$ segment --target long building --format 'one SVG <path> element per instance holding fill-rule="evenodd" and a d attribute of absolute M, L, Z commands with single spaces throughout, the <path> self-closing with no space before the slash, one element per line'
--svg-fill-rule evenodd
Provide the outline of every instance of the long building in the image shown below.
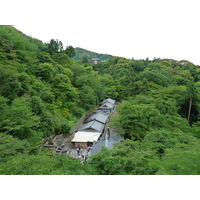
<path fill-rule="evenodd" d="M 75 135 L 71 142 L 74 144 L 74 147 L 80 146 L 85 148 L 89 146 L 92 146 L 94 141 L 98 141 L 100 137 L 103 133 L 105 129 L 107 121 L 108 121 L 109 117 L 115 106 L 115 100 L 109 98 L 102 101 L 102 102 L 99 108 L 100 109 L 89 116 L 88 116 L 75 134 Z"/>
<path fill-rule="evenodd" d="M 87 122 L 82 125 L 79 129 L 79 131 L 95 132 L 101 133 L 103 133 L 103 131 L 105 127 L 105 125 L 101 123 L 94 120 L 93 121 Z"/>
<path fill-rule="evenodd" d="M 88 122 L 95 121 L 105 124 L 107 122 L 109 115 L 108 114 L 104 114 L 100 112 L 96 111 L 98 112 L 96 112 L 92 114 L 88 117 L 86 118 L 85 122 L 87 123 Z"/>

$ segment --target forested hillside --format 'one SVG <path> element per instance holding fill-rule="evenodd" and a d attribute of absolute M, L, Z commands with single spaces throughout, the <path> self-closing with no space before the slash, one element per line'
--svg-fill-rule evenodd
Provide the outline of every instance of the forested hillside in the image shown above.
<path fill-rule="evenodd" d="M 82 48 L 76 47 L 75 50 L 75 54 L 74 59 L 81 60 L 85 59 L 87 58 L 89 62 L 92 58 L 98 58 L 102 60 L 106 60 L 106 61 L 111 57 L 113 56 L 107 54 L 103 54 L 92 52 Z"/>
<path fill-rule="evenodd" d="M 133 60 L 117 57 L 112 57 L 105 63 L 99 63 L 95 65 L 86 64 L 80 60 L 73 59 L 75 51 L 73 47 L 69 46 L 65 48 L 61 41 L 53 39 L 47 44 L 25 35 L 11 26 L 0 26 L 0 151 L 0 174 L 131 174 L 135 175 L 142 174 L 200 174 L 200 147 L 199 140 L 200 136 L 199 101 L 200 79 L 200 66 L 193 64 L 186 60 L 178 61 L 170 59 L 138 60 Z M 98 105 L 102 100 L 109 97 L 120 101 L 116 116 L 112 119 L 112 126 L 118 129 L 119 133 L 124 136 L 125 140 L 115 145 L 113 150 L 104 149 L 99 153 L 91 157 L 85 165 L 65 155 L 55 155 L 40 148 L 48 136 L 60 134 L 67 135 L 82 114 Z"/>

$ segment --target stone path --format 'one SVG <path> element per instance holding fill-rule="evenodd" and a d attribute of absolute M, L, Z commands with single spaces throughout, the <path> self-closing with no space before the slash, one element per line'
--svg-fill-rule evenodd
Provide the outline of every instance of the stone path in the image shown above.
<path fill-rule="evenodd" d="M 66 153 L 69 155 L 71 155 L 69 156 L 75 159 L 80 159 L 83 164 L 85 162 L 85 158 L 89 158 L 87 157 L 91 156 L 91 150 L 90 148 L 89 153 L 87 149 L 81 149 L 81 152 L 78 154 L 76 149 L 73 148 Z M 87 159 L 86 160 L 87 162 Z"/>

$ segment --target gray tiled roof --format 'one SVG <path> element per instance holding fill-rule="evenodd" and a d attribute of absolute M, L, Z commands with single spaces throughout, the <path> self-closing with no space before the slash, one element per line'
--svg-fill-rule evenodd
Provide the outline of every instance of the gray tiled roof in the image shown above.
<path fill-rule="evenodd" d="M 99 112 L 95 112 L 97 113 L 94 113 L 88 117 L 85 121 L 85 122 L 89 122 L 94 120 L 105 124 L 108 118 L 108 115 L 103 114 Z"/>
<path fill-rule="evenodd" d="M 104 128 L 104 124 L 101 123 L 96 121 L 89 121 L 91 122 L 84 123 L 79 129 L 79 131 L 87 131 L 85 130 L 89 131 L 92 131 L 102 133 L 102 132 Z"/>
<path fill-rule="evenodd" d="M 102 104 L 106 103 L 107 102 L 113 104 L 115 104 L 115 100 L 114 100 L 110 98 L 107 99 L 106 98 L 103 102 L 102 100 Z"/>
<path fill-rule="evenodd" d="M 93 155 L 101 151 L 102 147 L 103 146 L 107 147 L 109 149 L 113 149 L 113 144 L 117 142 L 111 138 L 108 138 L 106 137 L 102 139 L 93 143 L 93 145 L 91 155 Z"/>
<path fill-rule="evenodd" d="M 104 115 L 108 115 L 109 117 L 110 113 L 110 110 L 98 110 L 96 111 Z"/>
<path fill-rule="evenodd" d="M 113 109 L 114 105 L 110 103 L 105 103 L 101 105 L 100 108 L 101 109 L 106 109 L 110 110 Z"/>
<path fill-rule="evenodd" d="M 123 140 L 124 138 L 121 136 L 117 134 L 113 133 L 111 133 L 110 138 L 118 142 Z"/>
<path fill-rule="evenodd" d="M 111 138 L 116 141 L 118 142 L 123 140 L 124 138 L 120 135 L 118 134 L 118 130 L 111 128 L 111 130 L 108 126 L 108 128 L 110 131 L 110 138 Z"/>

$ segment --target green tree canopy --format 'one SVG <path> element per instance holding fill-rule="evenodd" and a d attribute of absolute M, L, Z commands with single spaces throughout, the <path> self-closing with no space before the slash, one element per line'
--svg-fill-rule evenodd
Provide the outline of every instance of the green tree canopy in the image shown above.
<path fill-rule="evenodd" d="M 75 55 L 75 50 L 72 46 L 68 46 L 67 48 L 66 46 L 65 53 L 70 57 L 74 57 Z"/>
<path fill-rule="evenodd" d="M 49 43 L 47 44 L 48 50 L 48 52 L 52 55 L 56 53 L 58 53 L 62 51 L 63 51 L 63 46 L 62 42 L 57 39 L 56 40 L 52 39 L 51 39 Z"/>

